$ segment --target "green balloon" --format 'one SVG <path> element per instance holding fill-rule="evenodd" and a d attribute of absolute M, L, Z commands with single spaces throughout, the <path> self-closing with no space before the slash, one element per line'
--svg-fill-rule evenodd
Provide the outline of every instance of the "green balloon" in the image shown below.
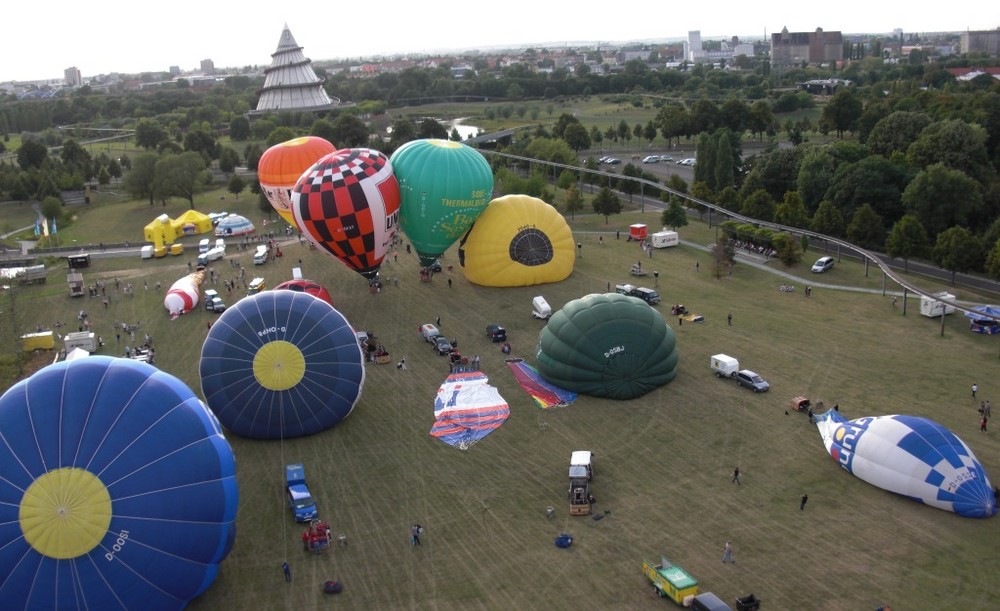
<path fill-rule="evenodd" d="M 658 311 L 638 298 L 615 294 L 591 294 L 570 302 L 552 316 L 540 334 L 537 358 L 537 370 L 545 380 L 559 387 L 584 394 L 615 399 L 631 399 L 642 395 L 674 379 L 679 358 L 675 334 Z"/>
<path fill-rule="evenodd" d="M 490 165 L 478 151 L 462 143 L 438 139 L 424 139 L 408 142 L 395 151 L 390 159 L 400 190 L 400 227 L 410 240 L 420 259 L 421 265 L 428 266 L 444 253 L 453 243 L 467 231 L 492 198 L 493 176 Z"/>

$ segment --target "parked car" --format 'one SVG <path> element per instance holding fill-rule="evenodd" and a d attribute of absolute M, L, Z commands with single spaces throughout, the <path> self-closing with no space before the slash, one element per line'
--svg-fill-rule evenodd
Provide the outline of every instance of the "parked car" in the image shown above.
<path fill-rule="evenodd" d="M 446 338 L 443 336 L 439 335 L 434 337 L 433 342 L 432 341 L 434 348 L 438 355 L 446 355 L 451 353 L 453 349 L 452 343 Z"/>
<path fill-rule="evenodd" d="M 736 381 L 738 385 L 750 388 L 755 392 L 766 392 L 769 388 L 769 383 L 753 371 L 744 369 L 738 372 L 735 376 Z"/>
<path fill-rule="evenodd" d="M 505 329 L 502 325 L 495 323 L 488 325 L 486 331 L 487 336 L 493 343 L 506 341 L 507 337 L 507 333 Z"/>
<path fill-rule="evenodd" d="M 689 166 L 694 166 L 696 163 L 696 159 L 692 158 L 687 158 L 676 161 L 676 164 L 680 165 Z"/>
<path fill-rule="evenodd" d="M 646 164 L 651 163 L 657 163 L 661 160 L 659 156 L 657 155 L 649 155 L 642 159 L 642 163 Z"/>
<path fill-rule="evenodd" d="M 660 161 L 667 162 L 673 162 L 674 160 L 673 156 L 669 155 L 661 155 L 660 157 Z"/>
<path fill-rule="evenodd" d="M 286 465 L 286 493 L 288 505 L 295 518 L 296 522 L 308 522 L 317 517 L 317 508 L 305 480 L 304 468 L 301 463 Z"/>
<path fill-rule="evenodd" d="M 822 273 L 834 267 L 834 261 L 833 257 L 829 256 L 824 256 L 817 260 L 812 266 L 811 271 L 815 273 Z"/>
<path fill-rule="evenodd" d="M 227 307 L 215 289 L 207 289 L 204 293 L 204 305 L 206 310 L 213 312 L 220 313 L 225 311 Z"/>
<path fill-rule="evenodd" d="M 608 159 L 612 158 L 608 156 L 601 156 L 597 161 L 598 164 L 606 163 Z"/>
<path fill-rule="evenodd" d="M 612 165 L 616 165 L 621 163 L 621 160 L 616 158 L 610 157 L 606 159 L 605 163 Z"/>
<path fill-rule="evenodd" d="M 438 273 L 442 271 L 442 266 L 439 260 L 435 260 L 429 267 L 430 271 L 434 273 Z"/>

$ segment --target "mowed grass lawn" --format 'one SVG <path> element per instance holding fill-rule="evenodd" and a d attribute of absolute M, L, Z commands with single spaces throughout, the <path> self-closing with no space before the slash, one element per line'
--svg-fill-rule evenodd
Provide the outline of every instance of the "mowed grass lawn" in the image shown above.
<path fill-rule="evenodd" d="M 801 277 L 793 294 L 775 290 L 788 279 L 739 263 L 731 279 L 713 277 L 707 252 L 689 244 L 656 253 L 642 265 L 659 271 L 660 310 L 676 333 L 681 364 L 675 381 L 632 402 L 581 397 L 565 409 L 540 410 L 517 384 L 483 330 L 491 321 L 506 324 L 515 355 L 532 363 L 542 322 L 531 317 L 531 297 L 543 294 L 553 307 L 630 279 L 626 271 L 642 252 L 623 237 L 633 221 L 659 227 L 656 214 L 631 212 L 609 220 L 579 214 L 573 225 L 583 247 L 571 278 L 553 285 L 489 289 L 465 281 L 453 247 L 442 261 L 456 268 L 421 284 L 415 255 L 404 254 L 384 267 L 385 291 L 371 295 L 364 280 L 324 254 L 293 241 L 281 247 L 285 257 L 263 266 L 251 266 L 252 248 L 215 265 L 223 280 L 235 273 L 228 262 L 232 258 L 273 285 L 289 278 L 300 257 L 305 276 L 328 286 L 339 309 L 356 328 L 374 332 L 396 360 L 406 355 L 408 370 L 369 363 L 362 397 L 350 417 L 330 430 L 306 438 L 261 442 L 228 436 L 237 458 L 240 498 L 237 540 L 214 585 L 190 605 L 194 609 L 308 609 L 332 606 L 355 609 L 670 609 L 675 604 L 657 599 L 639 567 L 665 554 L 726 601 L 754 591 L 771 609 L 866 609 L 884 603 L 898 609 L 992 608 L 1000 590 L 992 568 L 998 543 L 997 519 L 971 520 L 912 502 L 869 485 L 836 466 L 804 414 L 785 414 L 792 396 L 803 394 L 854 417 L 903 413 L 934 418 L 966 440 L 996 481 L 1000 476 L 1000 429 L 981 434 L 970 384 L 979 383 L 981 399 L 1000 400 L 998 338 L 970 334 L 965 317 L 952 315 L 942 324 L 919 315 L 919 301 L 911 300 L 905 317 L 886 295 L 823 288 L 820 283 L 881 290 L 881 276 L 865 278 L 862 265 L 844 261 L 822 276 L 809 274 L 815 251 L 791 272 Z M 186 256 L 147 261 L 130 258 L 96 259 L 84 278 L 107 280 L 113 301 L 106 311 L 97 298 L 69 299 L 59 264 L 46 285 L 25 288 L 17 298 L 26 324 L 74 323 L 79 308 L 87 309 L 110 354 L 118 351 L 111 328 L 114 320 L 137 321 L 154 339 L 159 367 L 181 378 L 200 394 L 198 355 L 212 315 L 200 309 L 171 322 L 162 306 L 163 293 L 193 259 L 197 238 L 187 238 Z M 512 408 L 507 423 L 465 452 L 430 438 L 435 394 L 449 368 L 417 335 L 417 326 L 440 316 L 442 332 L 457 339 L 464 354 L 481 356 L 482 368 Z M 350 541 L 321 555 L 306 554 L 282 495 L 283 465 L 302 461 L 322 516 Z M 159 213 L 177 217 L 188 205 L 174 202 L 166 208 L 134 203 L 97 206 L 59 234 L 83 242 L 141 240 L 141 227 Z M 596 511 L 611 513 L 601 521 L 567 515 L 567 459 L 578 448 L 594 451 Z M 723 351 L 771 381 L 771 392 L 756 395 L 710 373 L 709 356 Z M 253 197 L 219 201 L 216 193 L 198 200 L 199 211 L 243 211 L 264 231 Z M 680 231 L 683 240 L 706 246 L 715 230 L 696 222 Z M 706 321 L 678 326 L 668 308 L 681 302 Z M 420 548 L 409 546 L 408 530 L 415 521 L 426 527 Z M 324 595 L 320 585 L 330 578 L 344 582 L 343 594 Z M 134 283 L 133 298 L 114 293 L 114 277 Z M 552 540 L 563 531 L 576 537 L 571 549 L 557 549 Z M 735 565 L 720 563 L 725 541 L 733 541 Z M 287 560 L 295 582 L 286 586 L 280 567 Z M 985 303 L 992 299 L 957 290 L 959 298 Z M 729 482 L 736 465 L 742 471 L 742 486 Z M 801 494 L 810 495 L 805 511 L 798 510 Z M 815 287 L 809 299 L 801 291 L 807 282 Z M 219 291 L 230 306 L 238 298 Z"/>

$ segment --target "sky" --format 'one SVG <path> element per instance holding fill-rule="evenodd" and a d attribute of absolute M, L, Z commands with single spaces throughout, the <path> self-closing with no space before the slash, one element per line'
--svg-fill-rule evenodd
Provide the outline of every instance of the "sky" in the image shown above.
<path fill-rule="evenodd" d="M 498 2 L 384 0 L 364 2 L 304 2 L 300 0 L 221 2 L 210 0 L 174 0 L 158 5 L 129 1 L 31 0 L 6 3 L 0 45 L 0 81 L 61 78 L 66 67 L 79 67 L 84 78 L 100 74 L 167 70 L 173 65 L 185 71 L 197 70 L 202 59 L 212 59 L 216 68 L 268 65 L 286 23 L 307 58 L 317 60 L 531 45 L 554 48 L 572 42 L 618 42 L 686 37 L 689 30 L 700 30 L 704 39 L 719 39 L 734 36 L 760 38 L 787 27 L 790 31 L 837 30 L 847 33 L 888 33 L 898 28 L 911 33 L 994 29 L 1000 25 L 1000 11 L 948 10 L 924 0 L 904 4 L 855 0 L 806 3 L 783 0 L 767 3 L 725 0 L 632 0 L 623 4 L 607 1 L 506 0 Z"/>

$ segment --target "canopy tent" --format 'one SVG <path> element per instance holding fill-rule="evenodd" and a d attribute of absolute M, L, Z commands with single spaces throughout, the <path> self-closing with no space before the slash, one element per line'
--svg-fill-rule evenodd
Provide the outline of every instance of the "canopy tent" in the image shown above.
<path fill-rule="evenodd" d="M 238 214 L 232 214 L 220 220 L 215 229 L 215 236 L 233 236 L 250 234 L 255 231 L 254 226 L 250 220 Z"/>
<path fill-rule="evenodd" d="M 970 326 L 970 330 L 977 333 L 986 334 L 996 334 L 1000 333 L 1000 306 L 994 305 L 983 305 L 972 308 L 973 312 L 966 312 L 965 316 L 971 319 Z"/>

